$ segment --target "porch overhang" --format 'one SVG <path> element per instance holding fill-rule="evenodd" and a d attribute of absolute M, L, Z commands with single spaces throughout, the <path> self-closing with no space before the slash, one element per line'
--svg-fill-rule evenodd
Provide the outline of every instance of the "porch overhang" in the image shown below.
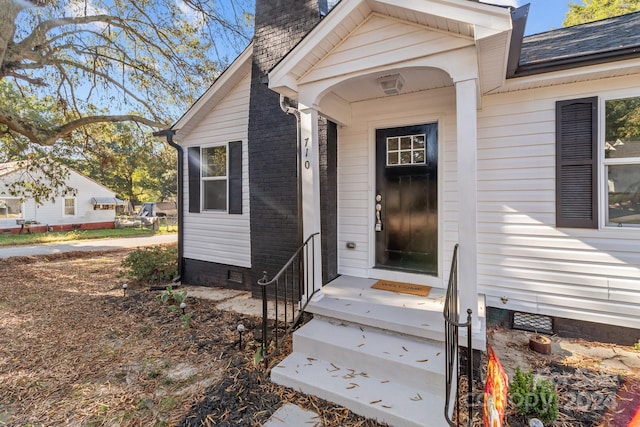
<path fill-rule="evenodd" d="M 300 87 L 316 83 L 324 79 L 348 79 L 357 75 L 356 71 L 383 72 L 388 69 L 401 68 L 413 62 L 429 63 L 428 58 L 440 54 L 454 52 L 459 49 L 474 48 L 473 60 L 475 73 L 473 77 L 478 79 L 480 93 L 486 93 L 499 87 L 505 82 L 512 27 L 511 12 L 509 8 L 481 3 L 474 1 L 438 0 L 343 0 L 286 56 L 269 72 L 269 88 L 292 99 L 298 99 Z M 446 36 L 448 42 L 441 46 L 439 40 L 430 45 L 428 51 L 407 47 L 405 52 L 392 51 L 377 62 L 345 63 L 341 71 L 332 70 L 331 77 L 318 71 L 318 65 L 329 56 L 337 51 L 353 33 L 375 17 L 380 17 Z M 451 70 L 442 65 L 452 78 L 451 85 L 457 81 L 469 79 L 468 75 L 457 77 L 453 75 Z M 450 64 L 451 69 L 462 70 L 455 64 Z M 439 61 L 435 60 L 434 66 L 439 68 Z M 307 104 L 318 100 L 305 100 Z"/>

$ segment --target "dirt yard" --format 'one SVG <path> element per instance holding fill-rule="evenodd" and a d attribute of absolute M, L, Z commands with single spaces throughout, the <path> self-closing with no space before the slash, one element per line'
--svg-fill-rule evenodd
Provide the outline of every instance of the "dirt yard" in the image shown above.
<path fill-rule="evenodd" d="M 187 310 L 194 315 L 187 328 L 183 327 L 179 312 L 172 311 L 156 299 L 159 292 L 148 292 L 148 286 L 131 284 L 125 297 L 118 276 L 126 251 L 100 253 L 72 253 L 45 257 L 11 258 L 0 261 L 3 285 L 0 295 L 0 426 L 257 426 L 262 424 L 286 400 L 319 412 L 327 426 L 378 426 L 340 408 L 274 385 L 264 379 L 262 368 L 255 368 L 253 363 L 254 349 L 250 344 L 239 352 L 236 325 L 242 322 L 251 332 L 260 320 L 216 309 L 211 301 L 189 298 Z M 244 342 L 251 341 L 251 333 L 247 333 Z"/>
<path fill-rule="evenodd" d="M 129 284 L 127 295 L 123 295 L 123 279 L 117 278 L 126 250 L 100 253 L 72 253 L 46 257 L 12 258 L 0 261 L 3 285 L 0 294 L 0 426 L 259 426 L 286 401 L 319 413 L 324 426 L 376 427 L 380 424 L 354 415 L 345 409 L 270 383 L 253 363 L 252 331 L 259 325 L 259 319 L 219 310 L 208 300 L 189 298 L 187 309 L 194 317 L 184 326 L 179 311 L 172 311 L 157 300 L 158 292 L 150 292 L 148 284 Z M 602 363 L 602 357 L 582 355 L 580 351 L 554 350 L 554 356 L 540 356 L 527 349 L 523 332 L 492 328 L 488 339 L 509 371 L 520 365 L 553 380 L 559 390 L 561 415 L 555 426 L 590 426 L 617 427 L 616 413 L 625 410 L 615 402 L 636 399 L 639 389 L 628 379 L 639 373 L 632 368 Z M 244 351 L 238 349 L 237 323 L 243 323 L 247 329 Z M 524 425 L 523 420 L 510 409 L 506 425 L 513 427 Z M 626 357 L 640 356 L 630 348 L 624 348 Z M 600 347 L 595 342 L 578 348 Z"/>

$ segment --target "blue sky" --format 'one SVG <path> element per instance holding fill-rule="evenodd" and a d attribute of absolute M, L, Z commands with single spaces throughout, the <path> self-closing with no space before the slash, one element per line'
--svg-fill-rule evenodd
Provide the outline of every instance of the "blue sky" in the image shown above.
<path fill-rule="evenodd" d="M 566 13 L 568 9 L 569 0 L 530 0 L 528 1 L 518 1 L 518 5 L 529 3 L 531 4 L 525 32 L 526 35 L 536 34 L 554 29 L 561 28 Z"/>
<path fill-rule="evenodd" d="M 507 5 L 516 7 L 524 5 L 528 3 L 530 6 L 529 14 L 525 31 L 525 35 L 537 34 L 551 30 L 561 28 L 570 0 L 480 0 L 484 3 Z M 576 3 L 580 4 L 580 0 L 572 0 Z"/>

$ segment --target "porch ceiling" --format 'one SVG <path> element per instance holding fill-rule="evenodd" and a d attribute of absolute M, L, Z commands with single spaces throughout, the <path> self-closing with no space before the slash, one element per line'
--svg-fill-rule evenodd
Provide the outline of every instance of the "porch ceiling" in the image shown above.
<path fill-rule="evenodd" d="M 332 91 L 334 95 L 349 103 L 357 102 L 371 99 L 387 97 L 386 96 L 378 83 L 378 79 L 384 76 L 395 73 L 395 69 L 391 71 L 379 72 L 368 75 L 347 80 L 335 86 Z M 439 69 L 433 68 L 405 68 L 397 71 L 405 81 L 402 91 L 403 94 L 407 93 L 423 91 L 452 86 L 453 82 L 450 76 L 445 72 Z"/>

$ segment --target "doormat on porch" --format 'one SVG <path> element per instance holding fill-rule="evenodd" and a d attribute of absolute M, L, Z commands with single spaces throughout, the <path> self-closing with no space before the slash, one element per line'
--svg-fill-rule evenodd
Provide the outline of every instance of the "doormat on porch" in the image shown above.
<path fill-rule="evenodd" d="M 402 282 L 397 282 L 385 280 L 379 280 L 371 287 L 374 289 L 389 291 L 399 293 L 408 294 L 426 297 L 429 293 L 432 287 L 428 286 Z"/>

